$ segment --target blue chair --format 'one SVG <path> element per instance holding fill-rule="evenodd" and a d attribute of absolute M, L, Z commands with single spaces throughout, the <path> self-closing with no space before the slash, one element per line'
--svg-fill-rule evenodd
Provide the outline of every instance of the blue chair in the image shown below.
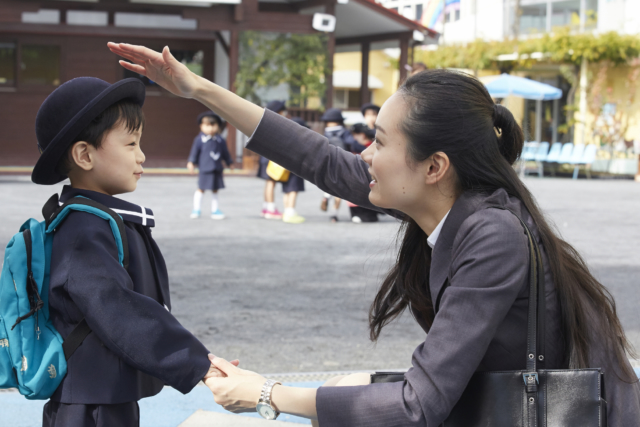
<path fill-rule="evenodd" d="M 572 162 L 575 166 L 574 168 L 573 179 L 577 179 L 579 172 L 580 166 L 585 166 L 585 171 L 588 179 L 592 178 L 591 177 L 590 172 L 590 168 L 591 164 L 595 161 L 598 147 L 594 144 L 590 144 L 586 146 L 582 146 L 582 155 L 578 160 L 577 156 L 572 156 Z M 576 150 L 577 148 L 580 146 L 576 146 Z"/>
<path fill-rule="evenodd" d="M 579 169 L 585 149 L 585 144 L 575 144 L 571 157 L 568 163 L 575 165 L 573 175 L 573 180 L 578 178 Z"/>
<path fill-rule="evenodd" d="M 534 161 L 536 152 L 539 143 L 530 141 L 528 142 L 524 142 L 523 150 L 520 157 L 519 166 L 519 172 L 522 177 L 525 175 L 527 161 Z"/>
<path fill-rule="evenodd" d="M 560 142 L 556 142 L 551 146 L 551 150 L 549 152 L 545 161 L 548 163 L 556 163 L 558 160 L 560 156 L 562 148 L 562 143 Z"/>
<path fill-rule="evenodd" d="M 556 162 L 556 163 L 561 164 L 570 163 L 574 146 L 573 147 L 573 143 L 565 143 L 562 148 L 561 152 Z"/>
<path fill-rule="evenodd" d="M 544 163 L 548 157 L 549 149 L 549 142 L 541 142 L 537 149 L 535 154 L 534 159 L 537 165 L 538 175 L 541 179 L 544 175 Z"/>

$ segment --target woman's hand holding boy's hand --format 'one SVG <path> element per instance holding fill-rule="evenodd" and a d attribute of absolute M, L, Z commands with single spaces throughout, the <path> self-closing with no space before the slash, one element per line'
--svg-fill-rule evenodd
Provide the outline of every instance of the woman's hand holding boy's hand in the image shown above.
<path fill-rule="evenodd" d="M 109 42 L 108 47 L 114 53 L 132 62 L 120 60 L 120 64 L 125 68 L 136 73 L 143 75 L 172 93 L 178 96 L 192 99 L 200 83 L 201 78 L 189 70 L 186 66 L 175 59 L 166 45 L 161 54 L 145 47 L 121 43 L 115 43 Z"/>
<path fill-rule="evenodd" d="M 226 374 L 220 370 L 215 366 L 212 364 L 209 369 L 206 375 L 204 376 L 203 381 L 205 381 L 210 378 L 214 378 L 218 377 L 218 378 L 227 376 L 226 375 Z M 237 359 L 230 362 L 229 363 L 237 367 L 239 364 L 239 359 L 238 361 Z M 211 355 L 210 354 L 210 359 L 215 356 Z"/>
<path fill-rule="evenodd" d="M 221 358 L 210 355 L 212 365 L 221 371 L 226 376 L 222 377 L 214 377 L 206 378 L 204 382 L 210 389 L 214 395 L 215 402 L 219 404 L 229 411 L 234 413 L 249 412 L 255 411 L 256 406 L 260 398 L 262 388 L 267 379 L 256 373 L 238 368 L 233 362 L 229 362 Z"/>

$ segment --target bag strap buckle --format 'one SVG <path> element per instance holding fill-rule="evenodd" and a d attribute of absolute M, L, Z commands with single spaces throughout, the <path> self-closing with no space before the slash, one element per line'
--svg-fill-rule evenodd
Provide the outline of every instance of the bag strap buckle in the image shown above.
<path fill-rule="evenodd" d="M 528 386 L 535 385 L 539 384 L 539 380 L 538 373 L 536 372 L 528 372 L 530 373 L 525 373 L 523 374 L 524 384 Z"/>

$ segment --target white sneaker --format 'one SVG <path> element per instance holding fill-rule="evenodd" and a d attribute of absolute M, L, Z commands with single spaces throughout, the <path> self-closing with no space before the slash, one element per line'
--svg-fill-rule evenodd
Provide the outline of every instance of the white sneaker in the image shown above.
<path fill-rule="evenodd" d="M 354 223 L 362 223 L 362 219 L 361 218 L 357 216 L 353 216 L 351 220 Z"/>
<path fill-rule="evenodd" d="M 219 209 L 211 213 L 211 218 L 216 220 L 220 220 L 225 218 L 225 216 Z"/>
<path fill-rule="evenodd" d="M 200 217 L 201 213 L 200 211 L 197 211 L 193 210 L 190 216 L 191 219 L 198 219 Z"/>

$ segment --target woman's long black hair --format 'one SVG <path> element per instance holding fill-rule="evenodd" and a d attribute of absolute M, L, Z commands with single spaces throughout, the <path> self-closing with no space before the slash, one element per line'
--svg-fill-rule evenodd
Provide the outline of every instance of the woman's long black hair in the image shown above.
<path fill-rule="evenodd" d="M 520 156 L 524 142 L 523 132 L 508 109 L 494 103 L 483 84 L 476 79 L 463 73 L 446 70 L 427 70 L 410 77 L 400 88 L 398 94 L 408 103 L 408 113 L 401 124 L 401 129 L 407 138 L 408 162 L 422 162 L 438 151 L 446 153 L 456 173 L 460 192 L 470 191 L 488 194 L 500 189 L 521 200 L 535 223 L 548 256 L 554 281 L 559 296 L 566 353 L 565 366 L 573 368 L 589 367 L 590 346 L 597 344 L 610 349 L 622 370 L 621 374 L 629 381 L 638 380 L 626 360 L 627 354 L 634 355 L 634 351 L 627 339 L 617 315 L 614 299 L 607 289 L 596 280 L 577 251 L 557 235 L 545 219 L 532 195 L 519 178 L 512 165 Z M 435 315 L 429 289 L 431 250 L 427 244 L 427 236 L 414 220 L 406 218 L 399 232 L 403 237 L 396 263 L 389 272 L 376 296 L 369 313 L 371 340 L 377 340 L 383 327 L 398 316 L 409 306 L 430 328 Z"/>

